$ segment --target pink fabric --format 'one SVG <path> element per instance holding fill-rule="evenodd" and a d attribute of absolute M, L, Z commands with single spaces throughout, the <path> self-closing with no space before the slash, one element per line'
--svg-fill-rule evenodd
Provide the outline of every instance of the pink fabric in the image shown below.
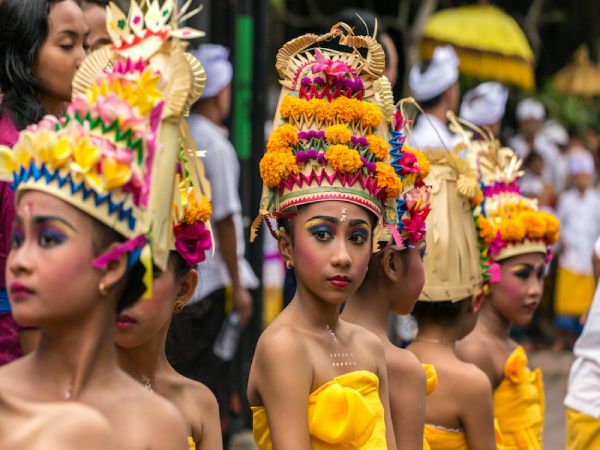
<path fill-rule="evenodd" d="M 15 209 L 14 194 L 9 187 L 9 183 L 4 182 L 0 182 L 0 288 L 6 288 L 5 275 L 6 259 L 11 246 L 10 241 L 12 223 L 15 216 Z M 0 115 L 0 144 L 11 147 L 16 143 L 19 133 L 11 121 L 6 111 Z"/>

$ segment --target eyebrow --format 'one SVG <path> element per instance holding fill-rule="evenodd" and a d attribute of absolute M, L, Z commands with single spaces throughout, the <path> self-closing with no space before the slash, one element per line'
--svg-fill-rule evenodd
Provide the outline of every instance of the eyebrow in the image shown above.
<path fill-rule="evenodd" d="M 75 233 L 76 231 L 75 227 L 68 222 L 62 218 L 57 216 L 34 216 L 33 219 L 34 223 L 37 225 L 49 222 L 58 222 L 73 230 Z M 23 223 L 23 218 L 17 214 L 15 217 L 15 222 L 22 226 Z"/>
<path fill-rule="evenodd" d="M 81 35 L 77 32 L 73 30 L 69 29 L 64 29 L 58 32 L 60 33 L 57 34 L 65 34 L 70 36 L 74 38 L 80 38 Z M 90 32 L 89 28 L 88 30 L 84 32 L 82 36 L 85 38 L 89 36 Z"/>
<path fill-rule="evenodd" d="M 335 225 L 339 224 L 340 222 L 337 218 L 329 216 L 315 216 L 305 222 L 306 223 L 318 220 L 322 220 L 328 222 L 329 222 Z"/>
<path fill-rule="evenodd" d="M 535 266 L 531 264 L 527 263 L 520 263 L 511 267 L 510 270 L 513 271 L 526 270 L 524 269 L 530 270 L 534 270 L 535 268 Z"/>
<path fill-rule="evenodd" d="M 354 219 L 349 221 L 349 225 L 350 227 L 359 226 L 363 226 L 363 225 L 368 227 L 369 225 L 370 224 L 366 221 L 361 219 Z"/>

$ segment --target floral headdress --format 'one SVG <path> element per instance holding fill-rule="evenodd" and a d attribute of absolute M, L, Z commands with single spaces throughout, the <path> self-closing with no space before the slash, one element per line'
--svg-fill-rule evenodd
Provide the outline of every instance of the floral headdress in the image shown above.
<path fill-rule="evenodd" d="M 560 225 L 558 219 L 549 213 L 538 209 L 537 200 L 524 197 L 521 192 L 518 183 L 523 174 L 521 167 L 522 162 L 512 149 L 500 146 L 498 141 L 489 136 L 482 140 L 472 140 L 470 132 L 462 128 L 457 121 L 453 119 L 455 129 L 461 134 L 468 149 L 468 160 L 477 173 L 483 194 L 483 201 L 477 210 L 480 241 L 486 252 L 493 277 L 492 281 L 499 279 L 499 269 L 496 262 L 517 255 L 529 253 L 546 253 L 548 260 L 551 256 L 550 248 L 558 240 Z"/>
<path fill-rule="evenodd" d="M 460 145 L 450 150 L 429 150 L 425 152 L 430 164 L 430 171 L 424 183 L 431 186 L 431 212 L 426 220 L 427 228 L 426 240 L 427 250 L 424 258 L 425 284 L 419 301 L 459 301 L 482 292 L 482 283 L 486 274 L 486 268 L 481 262 L 476 224 L 475 210 L 481 201 L 482 196 L 475 173 L 460 155 L 463 149 Z"/>
<path fill-rule="evenodd" d="M 252 226 L 252 238 L 263 218 L 275 236 L 278 230 L 268 220 L 292 216 L 299 205 L 326 200 L 341 200 L 357 204 L 371 211 L 391 233 L 397 224 L 396 199 L 402 191 L 402 182 L 390 164 L 388 125 L 393 120 L 394 110 L 393 103 L 381 96 L 376 82 L 382 76 L 385 64 L 382 46 L 372 36 L 355 36 L 346 24 L 338 23 L 325 35 L 306 34 L 285 44 L 278 52 L 276 67 L 281 79 L 282 89 L 273 125 L 274 129 L 268 140 L 265 154 L 260 163 L 260 172 L 264 185 L 259 216 Z M 349 48 L 349 53 L 315 46 L 337 38 L 341 45 Z M 362 48 L 366 49 L 366 57 L 358 51 Z"/>
<path fill-rule="evenodd" d="M 127 17 L 112 3 L 107 10 L 107 28 L 113 42 L 88 56 L 76 74 L 73 83 L 73 98 L 63 119 L 59 120 L 50 116 L 23 131 L 13 149 L 0 148 L 0 167 L 6 180 L 12 173 L 13 187 L 16 191 L 33 190 L 45 192 L 74 206 L 123 235 L 128 240 L 116 249 L 96 259 L 94 265 L 101 268 L 124 252 L 129 253 L 130 267 L 140 261 L 145 267 L 144 283 L 147 297 L 152 290 L 152 263 L 162 269 L 166 268 L 172 224 L 171 204 L 174 193 L 176 165 L 178 156 L 180 124 L 190 105 L 199 97 L 205 81 L 203 69 L 199 62 L 184 52 L 185 46 L 179 39 L 183 37 L 197 37 L 202 33 L 187 29 L 177 29 L 177 23 L 185 9 L 178 13 L 172 0 L 167 0 L 160 6 L 157 0 L 147 2 L 146 14 L 133 0 Z"/>

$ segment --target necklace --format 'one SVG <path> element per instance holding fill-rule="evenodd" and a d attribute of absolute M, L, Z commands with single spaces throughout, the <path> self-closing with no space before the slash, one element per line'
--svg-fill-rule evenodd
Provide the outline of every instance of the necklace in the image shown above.
<path fill-rule="evenodd" d="M 151 392 L 153 392 L 153 390 L 150 378 L 146 375 L 142 374 L 140 378 L 141 378 L 141 382 L 146 389 Z"/>
<path fill-rule="evenodd" d="M 64 395 L 64 399 L 67 400 L 71 400 L 72 397 L 73 383 L 69 384 L 65 390 Z"/>
<path fill-rule="evenodd" d="M 326 329 L 334 341 L 334 342 L 338 342 L 337 336 L 336 336 L 335 332 L 329 324 L 326 324 Z"/>

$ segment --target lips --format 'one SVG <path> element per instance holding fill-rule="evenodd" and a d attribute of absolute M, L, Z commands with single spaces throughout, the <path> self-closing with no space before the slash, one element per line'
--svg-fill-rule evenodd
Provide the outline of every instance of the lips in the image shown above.
<path fill-rule="evenodd" d="M 13 301 L 17 301 L 24 300 L 34 294 L 34 291 L 23 284 L 19 282 L 14 282 L 9 285 L 9 293 L 10 297 Z"/>
<path fill-rule="evenodd" d="M 535 302 L 533 303 L 525 304 L 524 307 L 528 310 L 534 312 L 537 308 L 539 306 L 539 302 Z"/>
<path fill-rule="evenodd" d="M 133 325 L 137 323 L 137 321 L 130 316 L 125 314 L 121 314 L 117 317 L 116 324 L 117 328 L 124 330 L 131 328 Z"/>
<path fill-rule="evenodd" d="M 340 288 L 344 288 L 348 286 L 351 282 L 351 280 L 349 277 L 342 275 L 337 275 L 332 277 L 328 278 L 328 281 L 333 285 Z"/>

